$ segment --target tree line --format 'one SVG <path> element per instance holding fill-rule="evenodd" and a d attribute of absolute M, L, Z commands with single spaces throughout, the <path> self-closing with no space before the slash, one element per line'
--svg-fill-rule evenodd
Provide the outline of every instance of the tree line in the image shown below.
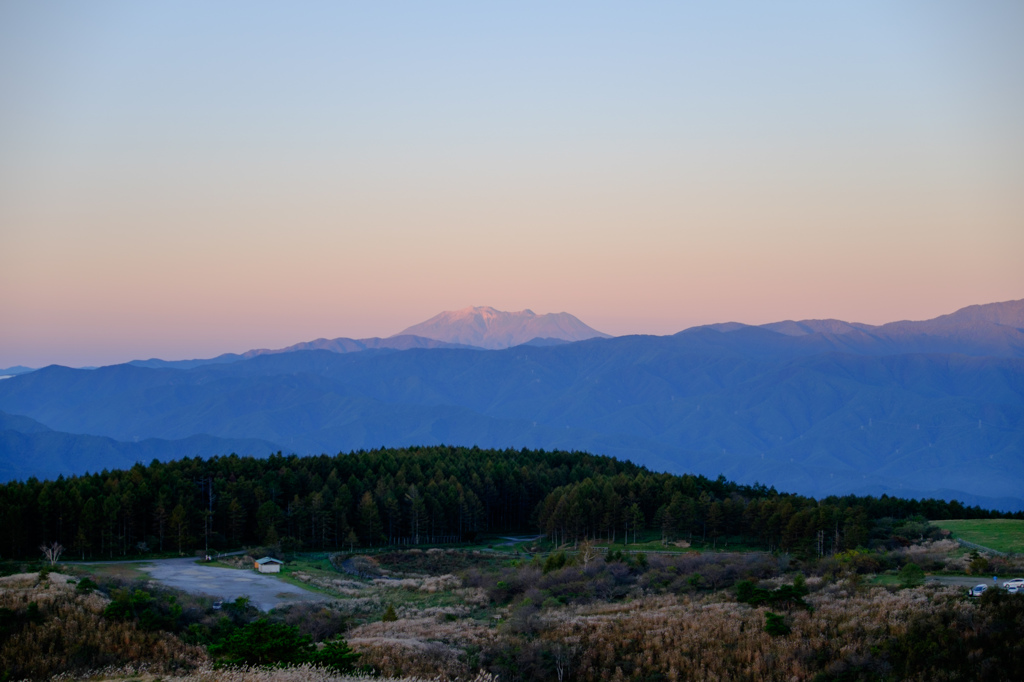
<path fill-rule="evenodd" d="M 658 529 L 666 542 L 682 538 L 716 541 L 725 536 L 746 536 L 770 549 L 822 554 L 865 545 L 874 522 L 883 518 L 985 518 L 1013 516 L 939 500 L 908 500 L 891 497 L 832 497 L 821 500 L 697 475 L 656 473 L 630 462 L 577 452 L 433 446 L 363 451 L 340 455 L 188 458 L 47 481 L 32 479 L 0 485 L 0 555 L 7 559 L 37 556 L 40 543 L 58 542 L 68 550 L 66 558 L 111 558 L 155 552 L 213 551 L 245 545 L 279 545 L 285 550 L 319 550 L 473 539 L 477 534 L 540 532 L 560 543 L 586 538 L 633 542 L 639 533 Z"/>

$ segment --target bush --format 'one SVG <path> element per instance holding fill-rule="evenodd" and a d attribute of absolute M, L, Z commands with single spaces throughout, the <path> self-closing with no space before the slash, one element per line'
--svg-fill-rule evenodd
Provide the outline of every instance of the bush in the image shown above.
<path fill-rule="evenodd" d="M 99 587 L 97 583 L 87 576 L 77 583 L 76 591 L 82 594 L 88 594 L 95 590 Z"/>
<path fill-rule="evenodd" d="M 899 571 L 899 580 L 902 587 L 907 588 L 917 587 L 923 584 L 925 579 L 925 574 L 923 569 L 915 563 L 908 563 Z"/>
<path fill-rule="evenodd" d="M 156 599 L 148 592 L 138 589 L 117 589 L 112 592 L 112 599 L 103 612 L 104 617 L 116 621 L 136 621 L 142 630 L 150 632 L 160 630 L 175 632 L 179 630 L 179 619 L 182 614 L 182 607 L 176 603 L 176 596 L 172 594 L 162 594 L 163 599 Z"/>
<path fill-rule="evenodd" d="M 562 568 L 566 565 L 567 559 L 565 552 L 559 552 L 554 554 L 549 555 L 545 561 L 543 567 L 543 573 L 546 574 Z"/>
<path fill-rule="evenodd" d="M 755 606 L 766 605 L 788 608 L 796 606 L 809 610 L 810 606 L 803 598 L 808 592 L 805 581 L 799 579 L 803 576 L 798 573 L 798 579 L 794 579 L 794 585 L 783 585 L 773 591 L 757 587 L 753 582 L 746 580 L 739 581 L 736 585 L 737 601 Z"/>
<path fill-rule="evenodd" d="M 971 558 L 968 568 L 968 572 L 972 575 L 987 575 L 991 570 L 990 561 L 985 557 L 980 555 L 977 551 L 973 551 L 970 556 Z"/>
<path fill-rule="evenodd" d="M 784 636 L 790 634 L 791 628 L 787 625 L 783 616 L 772 612 L 765 612 L 766 622 L 764 628 L 765 632 L 773 636 Z"/>
<path fill-rule="evenodd" d="M 338 639 L 327 643 L 314 655 L 313 662 L 341 673 L 353 671 L 360 654 L 353 651 L 344 639 Z"/>
<path fill-rule="evenodd" d="M 310 635 L 314 642 L 320 642 L 329 641 L 346 630 L 350 624 L 350 617 L 337 610 L 318 603 L 299 603 L 283 609 L 279 607 L 276 611 L 285 624 L 297 626 L 302 634 Z"/>
<path fill-rule="evenodd" d="M 221 643 L 209 646 L 210 653 L 221 658 L 223 662 L 232 665 L 245 665 L 262 666 L 282 664 L 298 664 L 310 662 L 314 653 L 311 637 L 301 634 L 298 628 L 282 623 L 271 622 L 266 619 L 260 619 L 234 631 Z"/>

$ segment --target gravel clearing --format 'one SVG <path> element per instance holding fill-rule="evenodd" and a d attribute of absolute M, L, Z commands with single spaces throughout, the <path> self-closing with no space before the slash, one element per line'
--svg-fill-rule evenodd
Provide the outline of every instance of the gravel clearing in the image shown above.
<path fill-rule="evenodd" d="M 292 603 L 326 601 L 330 598 L 283 581 L 273 575 L 242 569 L 238 570 L 197 564 L 194 558 L 157 560 L 147 565 L 139 566 L 141 570 L 148 572 L 153 579 L 170 587 L 194 594 L 199 594 L 226 601 L 232 601 L 240 596 L 248 597 L 253 605 L 263 611 L 268 611 L 276 607 Z"/>

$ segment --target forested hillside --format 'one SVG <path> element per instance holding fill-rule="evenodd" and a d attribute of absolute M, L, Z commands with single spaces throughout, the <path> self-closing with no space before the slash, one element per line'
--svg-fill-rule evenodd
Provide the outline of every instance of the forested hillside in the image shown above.
<path fill-rule="evenodd" d="M 218 549 L 257 544 L 279 544 L 286 550 L 451 542 L 469 539 L 480 533 L 542 532 L 559 541 L 588 538 L 622 540 L 640 530 L 660 529 L 664 539 L 742 536 L 766 548 L 809 554 L 838 551 L 866 544 L 879 518 L 988 518 L 999 514 L 944 501 L 862 497 L 816 499 L 702 476 L 656 473 L 632 463 L 582 453 L 511 450 L 502 451 L 439 446 L 402 449 L 386 449 L 335 456 L 304 457 L 275 455 L 263 460 L 236 456 L 188 459 L 48 481 L 13 482 L 0 487 L 0 550 L 7 558 L 35 556 L 40 543 L 58 541 L 76 558 L 133 556 L 154 551 L 189 552 L 198 548 Z"/>

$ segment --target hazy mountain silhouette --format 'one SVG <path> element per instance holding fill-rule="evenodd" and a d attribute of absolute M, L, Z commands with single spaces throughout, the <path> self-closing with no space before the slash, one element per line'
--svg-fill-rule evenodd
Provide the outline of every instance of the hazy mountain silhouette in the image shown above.
<path fill-rule="evenodd" d="M 3 369 L 0 369 L 0 377 L 11 376 L 22 374 L 29 372 L 34 371 L 34 368 L 19 365 Z"/>
<path fill-rule="evenodd" d="M 191 454 L 219 454 L 231 439 L 256 439 L 265 445 L 241 454 L 267 454 L 268 448 L 303 453 L 337 452 L 363 448 L 444 443 L 487 446 L 579 449 L 622 457 L 668 471 L 692 471 L 817 495 L 853 493 L 933 494 L 1008 508 L 1024 508 L 1024 360 L 1017 345 L 992 341 L 1011 339 L 1017 302 L 928 321 L 847 329 L 833 321 L 802 321 L 804 333 L 736 324 L 696 327 L 671 336 L 633 336 L 488 351 L 452 348 L 368 349 L 357 352 L 299 350 L 186 369 L 119 365 L 88 371 L 53 366 L 0 382 L 0 410 L 28 417 L 66 434 L 89 434 L 126 443 L 149 438 L 177 441 L 201 434 L 224 440 Z M 994 310 L 1007 325 L 982 316 Z M 934 351 L 944 344 L 965 352 Z"/>
<path fill-rule="evenodd" d="M 920 352 L 957 353 L 978 356 L 988 355 L 1024 357 L 1024 300 L 969 306 L 950 314 L 923 321 L 900 321 L 878 326 L 834 320 L 821 320 L 785 321 L 762 325 L 763 328 L 793 336 L 807 336 L 820 334 L 831 341 L 837 350 L 845 349 L 863 353 L 897 353 Z"/>
<path fill-rule="evenodd" d="M 554 313 L 537 315 L 530 310 L 506 312 L 485 306 L 481 307 L 471 307 L 456 311 L 445 311 L 424 322 L 407 328 L 401 334 L 409 334 L 449 342 L 491 349 L 500 349 L 523 344 L 538 339 L 554 339 L 568 341 L 578 341 L 593 338 L 609 338 L 609 336 L 591 328 L 569 313 Z"/>
<path fill-rule="evenodd" d="M 135 366 L 153 368 L 170 368 L 187 369 L 212 364 L 220 364 L 239 361 L 263 355 L 286 353 L 302 350 L 326 350 L 337 353 L 345 353 L 376 349 L 408 350 L 414 348 L 474 348 L 471 346 L 445 342 L 434 339 L 409 335 L 397 335 L 385 338 L 376 337 L 361 339 L 354 339 L 343 337 L 332 339 L 319 338 L 313 341 L 300 343 L 280 349 L 254 349 L 241 354 L 223 354 L 213 358 L 175 361 L 167 361 L 155 358 L 147 360 L 137 360 L 127 363 Z"/>
<path fill-rule="evenodd" d="M 57 432 L 28 418 L 0 412 L 0 480 L 24 479 L 32 476 L 52 479 L 62 475 L 79 474 L 117 468 L 128 469 L 138 462 L 148 463 L 155 459 L 163 461 L 216 453 L 228 454 L 238 452 L 266 455 L 280 448 L 271 443 L 254 439 L 224 439 L 203 435 L 194 435 L 180 440 L 144 439 L 138 442 L 122 442 L 105 437 Z"/>

